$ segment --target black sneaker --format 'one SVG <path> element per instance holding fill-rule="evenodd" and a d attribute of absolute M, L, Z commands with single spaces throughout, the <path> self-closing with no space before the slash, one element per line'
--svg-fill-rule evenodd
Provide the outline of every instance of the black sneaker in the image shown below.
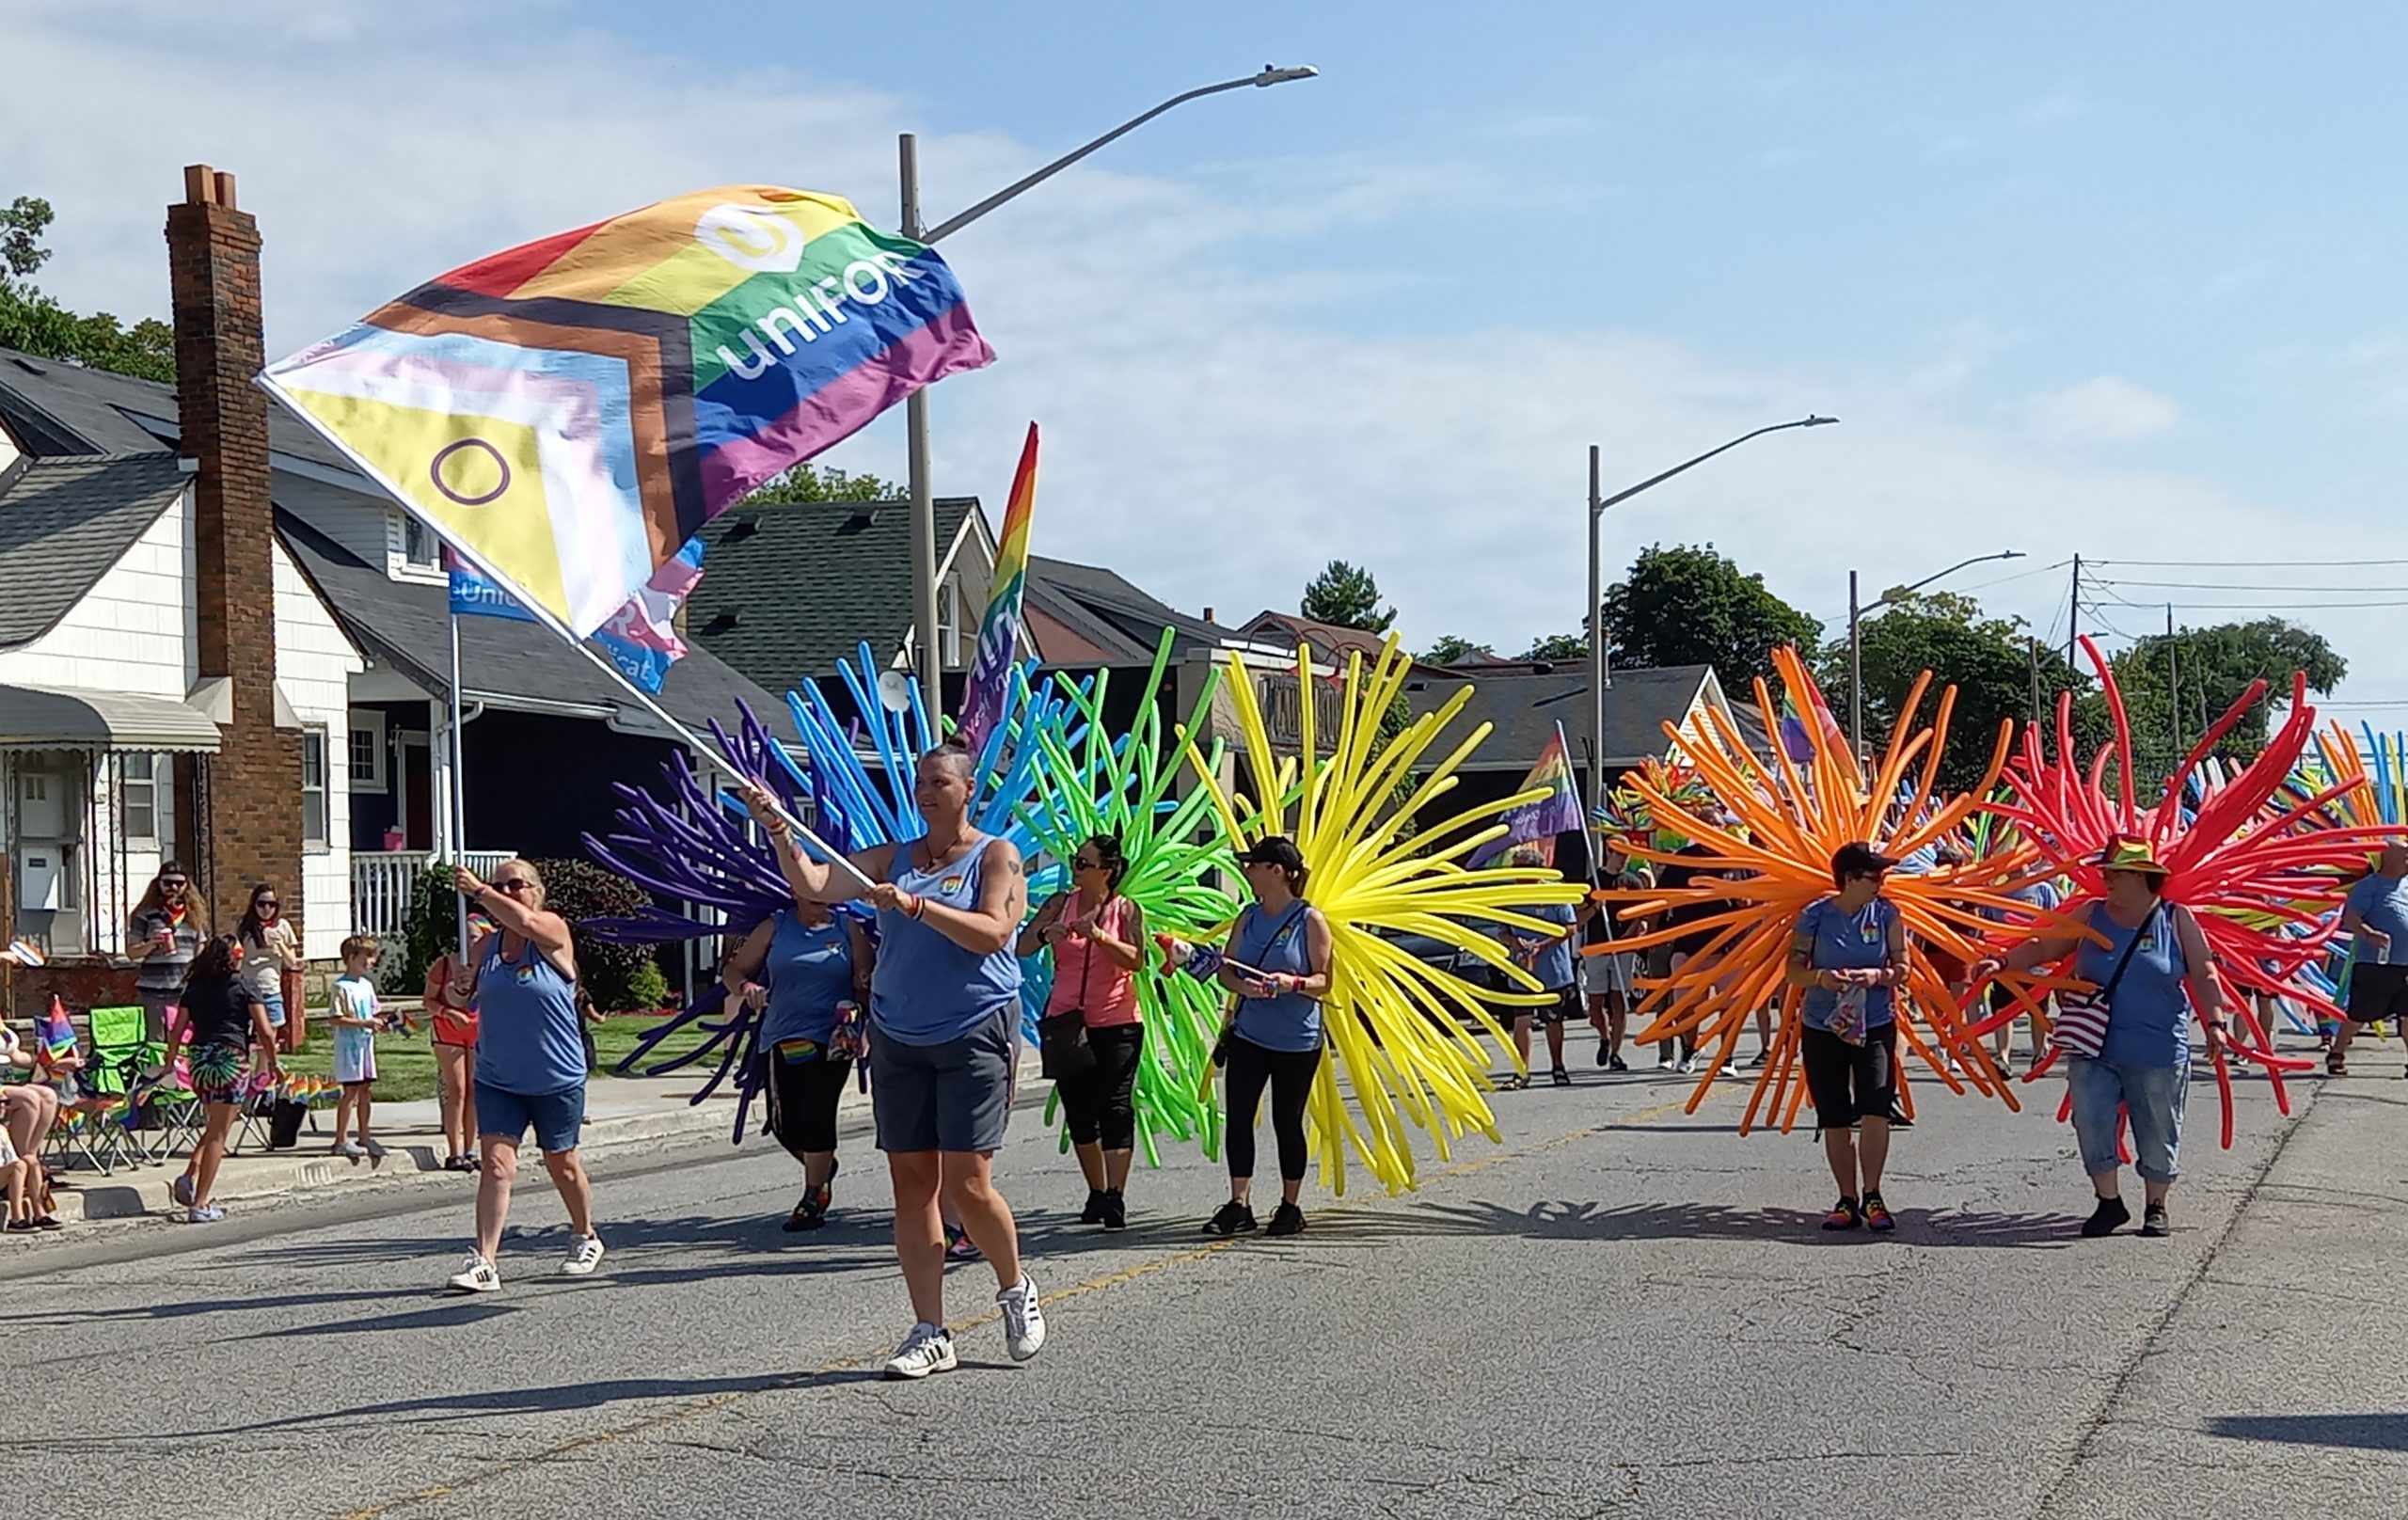
<path fill-rule="evenodd" d="M 1248 1205 L 1232 1200 L 1224 1205 L 1204 1227 L 1204 1232 L 1211 1235 L 1226 1237 L 1253 1232 L 1258 1227 L 1256 1216 Z"/>
<path fill-rule="evenodd" d="M 2099 1198 L 2094 1214 L 2082 1225 L 2080 1232 L 2083 1238 L 2104 1238 L 2130 1222 L 2131 1215 L 2119 1196 Z"/>
<path fill-rule="evenodd" d="M 806 1193 L 795 1207 L 782 1227 L 784 1232 L 792 1233 L 818 1229 L 824 1225 L 832 1190 L 824 1184 Z"/>
<path fill-rule="evenodd" d="M 2171 1228 L 2167 1207 L 2162 1202 L 2146 1204 L 2143 1224 L 2139 1232 L 2143 1237 L 2161 1238 L 2170 1236 Z"/>
<path fill-rule="evenodd" d="M 1861 1208 L 1857 1197 L 1843 1195 L 1827 1214 L 1820 1227 L 1828 1231 L 1843 1231 L 1857 1228 L 1861 1221 Z"/>
<path fill-rule="evenodd" d="M 1306 1227 L 1305 1217 L 1295 1203 L 1283 1201 L 1276 1209 L 1266 1231 L 1267 1235 L 1274 1237 L 1288 1237 L 1301 1234 Z"/>
<path fill-rule="evenodd" d="M 1100 1222 L 1106 1230 L 1120 1230 L 1128 1227 L 1124 1195 L 1119 1189 L 1107 1190 L 1101 1196 Z"/>
<path fill-rule="evenodd" d="M 1086 1225 L 1098 1225 L 1104 1222 L 1104 1190 L 1090 1188 L 1085 1206 L 1078 1222 Z"/>
<path fill-rule="evenodd" d="M 1562 1067 L 1559 1066 L 1552 1069 L 1551 1079 L 1554 1085 L 1560 1087 L 1567 1087 L 1573 1085 L 1573 1080 L 1569 1070 Z"/>
<path fill-rule="evenodd" d="M 1888 1116 L 1888 1123 L 1893 1130 L 1909 1130 L 1914 1128 L 1914 1122 L 1906 1113 L 1902 1105 L 1893 1102 Z"/>
<path fill-rule="evenodd" d="M 1605 1044 L 1601 1041 L 1595 1052 L 1595 1064 L 1602 1068 L 1610 1068 L 1616 1063 L 1617 1059 Z"/>
<path fill-rule="evenodd" d="M 1608 1070 L 1612 1072 L 1626 1072 L 1629 1069 L 1625 1060 L 1619 1054 L 1614 1054 L 1606 1063 Z"/>

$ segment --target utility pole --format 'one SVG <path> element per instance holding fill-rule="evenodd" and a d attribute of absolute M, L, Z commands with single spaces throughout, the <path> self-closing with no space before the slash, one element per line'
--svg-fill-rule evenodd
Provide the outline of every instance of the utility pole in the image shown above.
<path fill-rule="evenodd" d="M 1849 666 L 1849 736 L 1852 759 L 1861 766 L 1863 758 L 1861 685 L 1860 581 L 1859 571 L 1852 568 L 1849 573 L 1848 619 Z"/>
<path fill-rule="evenodd" d="M 2068 609 L 2068 637 L 2067 656 L 2068 666 L 2077 668 L 2078 631 L 2080 589 L 2082 580 L 2082 562 L 2078 552 L 2072 558 L 2071 596 Z"/>
<path fill-rule="evenodd" d="M 2169 602 L 2166 610 L 2166 633 L 2169 685 L 2169 710 L 2173 741 L 2172 765 L 2178 765 L 2184 752 L 2179 701 L 2179 688 L 2175 639 L 2174 606 Z"/>
<path fill-rule="evenodd" d="M 2041 715 L 2041 693 L 2040 670 L 2037 656 L 2038 642 L 2036 637 L 2027 636 L 2027 650 L 2030 665 L 2031 695 L 2031 723 L 2036 726 L 2039 725 Z"/>
<path fill-rule="evenodd" d="M 906 399 L 908 494 L 910 498 L 910 558 L 913 595 L 914 667 L 925 708 L 932 724 L 944 710 L 942 685 L 943 663 L 938 625 L 937 532 L 930 463 L 928 400 L 926 386 L 913 389 Z M 920 205 L 915 134 L 901 134 L 898 138 L 901 234 L 916 242 L 927 234 Z"/>
<path fill-rule="evenodd" d="M 1590 704 L 1589 806 L 1592 811 L 1604 805 L 1606 793 L 1603 771 L 1605 749 L 1605 694 L 1610 685 L 1607 631 L 1603 622 L 1601 548 L 1601 449 L 1593 444 L 1589 448 L 1588 511 L 1588 596 L 1592 700 Z"/>

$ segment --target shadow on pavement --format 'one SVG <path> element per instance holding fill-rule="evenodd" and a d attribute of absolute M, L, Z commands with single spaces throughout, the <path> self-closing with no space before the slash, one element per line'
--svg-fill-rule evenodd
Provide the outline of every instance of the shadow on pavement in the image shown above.
<path fill-rule="evenodd" d="M 2386 1451 L 2408 1451 L 2408 1413 L 2210 1417 L 2204 1427 L 2209 1434 L 2235 1439 Z"/>
<path fill-rule="evenodd" d="M 1898 1229 L 1886 1239 L 1864 1231 L 1823 1231 L 1822 1212 L 1782 1208 L 1751 1209 L 1697 1202 L 1646 1203 L 1609 1206 L 1594 1202 L 1545 1201 L 1524 1209 L 1478 1200 L 1463 1206 L 1429 1204 L 1375 1211 L 1333 1211 L 1312 1218 L 1306 1239 L 1372 1242 L 1405 1236 L 1509 1236 L 1553 1241 L 1712 1239 L 1774 1241 L 1824 1247 L 1886 1243 L 1952 1246 L 2055 1248 L 2074 1243 L 2079 1220 L 2065 1215 L 1912 1209 L 1897 1210 Z"/>

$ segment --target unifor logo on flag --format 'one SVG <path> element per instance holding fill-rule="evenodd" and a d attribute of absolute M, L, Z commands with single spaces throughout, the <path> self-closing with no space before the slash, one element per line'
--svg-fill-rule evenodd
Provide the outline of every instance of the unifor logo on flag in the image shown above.
<path fill-rule="evenodd" d="M 1038 428 L 1032 420 L 1017 467 L 999 540 L 992 587 L 965 683 L 957 736 L 974 756 L 982 756 L 987 742 L 1006 709 L 1023 598 L 1038 448 Z"/>
<path fill-rule="evenodd" d="M 920 387 L 992 361 L 950 270 L 930 247 L 869 227 L 841 197 L 747 184 L 695 192 L 502 252 L 435 278 L 340 333 L 270 367 L 260 382 L 528 610 L 576 637 L 594 633 L 663 569 L 704 524 L 753 487 L 840 440 Z"/>
<path fill-rule="evenodd" d="M 697 539 L 691 540 L 593 635 L 593 641 L 623 673 L 647 694 L 658 694 L 672 665 L 689 651 L 673 628 L 676 612 L 702 578 L 705 545 Z M 449 573 L 451 610 L 455 616 L 487 616 L 531 623 L 540 621 L 496 583 L 447 550 L 444 560 Z"/>

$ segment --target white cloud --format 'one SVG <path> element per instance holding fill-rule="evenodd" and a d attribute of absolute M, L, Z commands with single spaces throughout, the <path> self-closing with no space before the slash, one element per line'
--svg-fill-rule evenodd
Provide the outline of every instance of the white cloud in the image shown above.
<path fill-rule="evenodd" d="M 2020 337 L 1970 321 L 1889 369 L 1774 368 L 1713 357 L 1631 326 L 1630 308 L 1602 305 L 1581 250 L 1468 242 L 1465 264 L 1445 282 L 1382 265 L 1381 245 L 1427 231 L 1433 207 L 1465 191 L 1472 166 L 1332 157 L 1212 166 L 1176 182 L 1081 166 L 945 244 L 1001 361 L 940 387 L 933 399 L 937 485 L 1001 502 L 1026 420 L 1046 426 L 1038 552 L 1109 564 L 1177 605 L 1241 619 L 1261 606 L 1291 607 L 1309 572 L 1333 556 L 1370 564 L 1417 644 L 1453 631 L 1508 649 L 1579 625 L 1588 444 L 1602 444 L 1612 490 L 1766 422 L 1825 411 L 1844 425 L 1766 437 L 1613 511 L 1605 529 L 1611 567 L 1649 542 L 1712 541 L 1810 612 L 1836 614 L 1852 567 L 1876 588 L 1912 580 L 1964 556 L 2017 547 L 2039 566 L 2065 556 L 2161 558 L 2177 536 L 2242 553 L 2273 532 L 2349 540 L 2367 555 L 2408 557 L 2408 528 L 2323 521 L 2303 502 L 2269 512 L 2192 476 L 2106 466 L 2082 451 L 2034 451 L 2031 436 L 2104 441 L 2164 431 L 2175 404 L 2119 379 L 2091 380 L 1998 420 L 1956 382 Z M 470 49 L 439 4 L 367 16 L 332 42 L 304 24 L 316 8 L 245 0 L 272 46 L 215 49 L 194 70 L 198 25 L 181 8 L 119 0 L 105 28 L 67 8 L 16 12 L 0 24 L 12 86 L 0 99 L 0 190 L 48 195 L 60 212 L 45 283 L 64 299 L 129 315 L 165 311 L 164 209 L 195 160 L 236 172 L 266 239 L 271 351 L 297 348 L 430 275 L 504 245 L 708 183 L 762 179 L 851 193 L 876 220 L 892 216 L 894 134 L 914 122 L 911 99 L 779 65 L 720 72 L 563 27 L 551 7 L 483 0 Z M 923 138 L 926 203 L 939 218 L 1042 162 L 1038 149 L 986 132 Z M 2318 618 L 2375 689 L 2408 691 L 2408 661 L 2367 613 Z M 833 452 L 831 464 L 900 476 L 899 427 L 891 419 Z M 2063 585 L 2037 575 L 1986 596 L 2046 632 Z M 1344 265 L 1298 267 L 1290 249 L 1346 246 Z M 1315 244 L 1333 228 L 1372 234 Z"/>
<path fill-rule="evenodd" d="M 2156 435 L 2173 429 L 2180 418 L 2178 405 L 2171 399 L 2117 377 L 2102 375 L 2058 391 L 2035 396 L 2025 404 L 2032 424 L 2043 435 L 2053 440 L 2081 443 L 2125 442 Z"/>

